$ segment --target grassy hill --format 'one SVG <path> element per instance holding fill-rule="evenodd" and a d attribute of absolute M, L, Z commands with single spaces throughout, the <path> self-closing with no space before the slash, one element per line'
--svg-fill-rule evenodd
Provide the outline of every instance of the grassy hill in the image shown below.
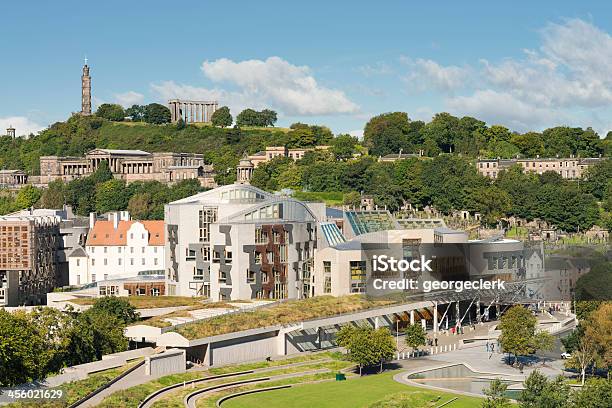
<path fill-rule="evenodd" d="M 137 149 L 153 152 L 178 152 L 203 153 L 207 161 L 220 169 L 235 166 L 239 157 L 245 152 L 253 153 L 270 145 L 284 145 L 287 141 L 287 129 L 268 128 L 223 129 L 210 126 L 190 125 L 179 131 L 174 124 L 152 125 L 144 123 L 111 122 L 95 117 L 82 117 L 77 115 L 64 122 L 58 122 L 39 134 L 28 139 L 19 138 L 14 140 L 6 136 L 0 137 L 0 169 L 22 169 L 33 175 L 39 174 L 39 157 L 47 155 L 70 156 L 81 156 L 86 152 L 94 148 L 127 149 Z"/>

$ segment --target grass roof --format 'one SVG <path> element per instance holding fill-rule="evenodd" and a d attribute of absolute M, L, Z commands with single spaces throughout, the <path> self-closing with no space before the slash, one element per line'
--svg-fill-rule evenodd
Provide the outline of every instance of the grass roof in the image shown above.
<path fill-rule="evenodd" d="M 205 298 L 201 297 L 163 296 L 131 296 L 126 297 L 133 306 L 138 309 L 160 308 L 186 306 L 202 306 Z M 98 298 L 79 298 L 70 300 L 69 302 L 80 305 L 93 305 Z"/>
<path fill-rule="evenodd" d="M 292 300 L 264 308 L 218 316 L 197 322 L 189 323 L 174 330 L 188 339 L 194 339 L 223 334 L 245 330 L 276 325 L 284 325 L 312 319 L 326 317 L 378 307 L 385 306 L 396 302 L 388 300 L 370 300 L 361 295 L 351 295 L 342 297 L 322 296 L 299 300 Z"/>

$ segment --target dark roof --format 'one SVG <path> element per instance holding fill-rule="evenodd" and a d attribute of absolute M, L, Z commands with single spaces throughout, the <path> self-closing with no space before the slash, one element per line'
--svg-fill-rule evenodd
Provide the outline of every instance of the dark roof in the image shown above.
<path fill-rule="evenodd" d="M 80 246 L 78 246 L 72 250 L 68 257 L 85 257 L 87 256 L 85 250 Z"/>

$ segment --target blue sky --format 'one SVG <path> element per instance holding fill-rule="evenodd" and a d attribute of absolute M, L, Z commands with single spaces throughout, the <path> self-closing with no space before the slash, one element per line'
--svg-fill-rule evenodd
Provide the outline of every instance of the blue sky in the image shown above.
<path fill-rule="evenodd" d="M 406 111 L 411 118 L 429 120 L 433 113 L 447 111 L 457 115 L 470 115 L 520 131 L 564 124 L 594 128 L 603 134 L 612 128 L 612 4 L 603 1 L 471 2 L 363 1 L 192 1 L 173 2 L 167 1 L 129 2 L 36 1 L 2 3 L 3 29 L 0 44 L 0 130 L 12 123 L 20 133 L 37 130 L 80 109 L 80 72 L 85 54 L 89 59 L 93 80 L 94 107 L 102 102 L 137 103 L 163 102 L 172 97 L 218 99 L 221 105 L 229 105 L 235 115 L 242 107 L 271 108 L 279 112 L 279 126 L 299 121 L 328 125 L 336 132 L 359 132 L 369 117 L 385 111 Z"/>

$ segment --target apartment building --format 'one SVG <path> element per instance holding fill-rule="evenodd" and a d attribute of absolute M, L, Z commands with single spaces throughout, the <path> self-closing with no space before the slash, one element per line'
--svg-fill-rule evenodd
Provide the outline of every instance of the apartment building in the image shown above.
<path fill-rule="evenodd" d="M 163 221 L 132 221 L 127 211 L 109 213 L 106 220 L 97 220 L 94 214 L 90 214 L 90 228 L 85 246 L 76 248 L 69 256 L 70 285 L 81 285 L 108 280 L 135 276 L 144 271 L 163 271 L 165 267 L 164 242 L 165 238 Z"/>
<path fill-rule="evenodd" d="M 238 168 L 240 184 L 227 185 L 173 202 L 165 206 L 166 250 L 166 266 L 169 283 L 168 295 L 207 296 L 214 300 L 267 299 L 293 299 L 308 296 L 312 293 L 310 286 L 314 253 L 316 246 L 316 215 L 306 204 L 288 197 L 276 196 L 248 184 L 248 177 L 244 177 L 245 170 L 252 170 L 252 165 L 248 168 Z"/>
<path fill-rule="evenodd" d="M 552 171 L 558 173 L 563 179 L 577 179 L 581 178 L 586 169 L 602 160 L 606 158 L 580 158 L 576 157 L 564 158 L 541 158 L 510 159 L 488 159 L 478 160 L 477 164 L 477 169 L 479 173 L 490 178 L 496 178 L 501 170 L 505 170 L 514 165 L 518 165 L 522 168 L 524 172 L 534 172 L 538 174 L 542 174 L 547 171 Z"/>
<path fill-rule="evenodd" d="M 60 245 L 60 216 L 32 215 L 10 215 L 0 217 L 0 306 L 40 305 L 46 303 L 46 293 L 52 291 L 57 285 L 57 251 Z"/>

